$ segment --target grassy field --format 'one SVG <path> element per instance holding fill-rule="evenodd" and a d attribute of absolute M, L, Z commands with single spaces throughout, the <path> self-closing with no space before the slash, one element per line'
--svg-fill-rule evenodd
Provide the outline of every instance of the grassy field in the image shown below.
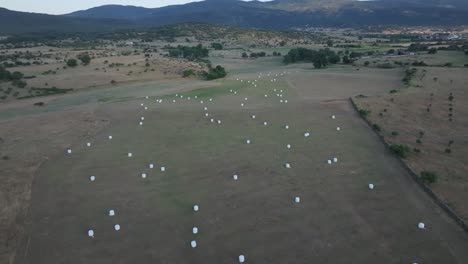
<path fill-rule="evenodd" d="M 468 239 L 458 226 L 442 212 L 412 181 L 405 171 L 354 111 L 347 100 L 349 96 L 360 94 L 382 94 L 396 88 L 402 88 L 400 70 L 356 69 L 350 67 L 311 71 L 309 64 L 280 67 L 279 61 L 269 58 L 247 61 L 220 58 L 216 63 L 229 66 L 232 72 L 228 79 L 203 85 L 198 82 L 159 83 L 86 91 L 57 98 L 48 105 L 50 112 L 94 107 L 94 120 L 107 120 L 105 126 L 92 134 L 82 135 L 62 146 L 62 150 L 44 163 L 38 172 L 32 193 L 32 204 L 28 218 L 27 235 L 22 241 L 16 259 L 17 263 L 236 263 L 237 255 L 244 254 L 248 263 L 349 263 L 350 258 L 357 263 L 466 263 Z M 11 107 L 1 118 L 8 124 L 13 116 L 29 117 L 34 113 Z M 95 229 L 95 239 L 87 237 L 87 229 Z M 190 248 L 190 241 L 195 239 L 199 243 L 196 249 Z M 337 156 L 338 162 L 328 166 L 327 160 Z M 116 217 L 107 216 L 108 209 L 116 209 Z M 427 228 L 422 231 L 417 228 L 418 222 L 424 222 Z M 201 230 L 196 236 L 190 232 L 195 225 Z M 113 224 L 120 224 L 122 228 L 119 232 L 113 230 Z M 200 205 L 200 212 L 191 211 L 194 204 Z M 370 182 L 377 187 L 372 191 L 367 188 Z M 301 203 L 294 204 L 295 196 L 301 197 Z M 210 118 L 221 120 L 221 124 L 210 122 Z M 74 150 L 70 156 L 64 152 L 67 148 Z M 155 163 L 156 169 L 148 169 L 149 163 Z M 258 80 L 256 87 L 246 81 Z M 142 115 L 145 119 L 143 126 L 138 124 Z M 308 139 L 303 136 L 305 131 L 312 133 Z M 88 181 L 91 175 L 96 176 L 96 182 Z M 164 173 L 158 169 L 162 166 L 168 168 Z M 292 168 L 287 170 L 284 163 L 290 163 Z M 231 177 L 235 174 L 239 175 L 237 182 Z M 86 147 L 86 142 L 92 142 L 92 147 Z M 127 157 L 128 152 L 134 153 L 132 158 Z"/>
<path fill-rule="evenodd" d="M 410 147 L 410 151 L 407 162 L 418 174 L 423 171 L 435 172 L 438 176 L 437 182 L 430 184 L 431 188 L 463 218 L 468 220 L 468 208 L 466 202 L 468 195 L 467 163 L 466 132 L 467 123 L 465 117 L 468 113 L 466 103 L 468 99 L 465 86 L 468 82 L 465 69 L 453 69 L 428 67 L 419 69 L 412 82 L 412 86 L 398 90 L 393 94 L 388 93 L 373 97 L 355 99 L 361 108 L 371 111 L 368 117 L 371 121 L 381 127 L 381 132 L 390 143 L 403 144 Z M 454 98 L 450 100 L 451 93 Z"/>
<path fill-rule="evenodd" d="M 440 51 L 435 55 L 419 54 L 412 56 L 363 58 L 350 65 L 336 64 L 324 69 L 314 69 L 311 63 L 283 64 L 282 57 L 269 56 L 257 59 L 241 59 L 242 52 L 281 52 L 284 56 L 294 45 L 317 49 L 324 48 L 327 43 L 287 41 L 286 46 L 279 46 L 280 38 L 264 39 L 258 44 L 249 36 L 225 42 L 226 50 L 210 51 L 211 64 L 224 66 L 228 72 L 227 78 L 209 82 L 180 76 L 184 69 L 202 70 L 205 64 L 164 57 L 166 41 L 146 42 L 153 50 L 147 59 L 145 47 L 120 46 L 91 50 L 94 57 L 90 65 L 63 69 L 63 58 L 72 57 L 85 50 L 38 47 L 30 49 L 33 54 L 42 53 L 45 64 L 11 68 L 37 77 L 27 80 L 29 86 L 11 91 L 0 107 L 0 263 L 235 263 L 240 254 L 246 255 L 246 263 L 351 263 L 421 263 L 468 263 L 468 237 L 413 181 L 394 155 L 384 148 L 375 134 L 351 107 L 348 98 L 357 96 L 360 107 L 370 110 L 369 119 L 380 125 L 382 134 L 393 143 L 406 144 L 421 151 L 410 155 L 406 161 L 415 171 L 430 170 L 439 174 L 438 182 L 430 186 L 461 215 L 466 217 L 466 123 L 462 117 L 466 115 L 465 69 L 466 57 L 462 52 Z M 13 101 L 15 91 L 27 96 L 30 86 L 72 88 L 68 93 Z M 406 69 L 394 63 L 410 63 L 424 60 L 430 67 L 420 67 L 408 86 L 401 83 Z M 350 48 L 354 51 L 386 50 L 392 47 L 384 42 L 374 47 L 363 41 L 361 48 Z M 184 36 L 169 45 L 197 45 L 196 38 L 188 42 Z M 443 152 L 449 140 L 454 140 L 451 154 Z M 416 142 L 420 131 L 425 131 L 422 145 Z M 95 230 L 95 239 L 86 236 L 89 229 Z M 197 240 L 197 249 L 190 248 L 190 240 Z M 419 221 L 426 224 L 424 231 L 417 228 Z M 388 63 L 393 67 L 383 70 L 379 65 Z M 194 203 L 200 206 L 200 212 L 192 212 Z M 121 224 L 120 232 L 113 231 L 114 224 Z M 109 209 L 116 210 L 116 216 L 107 216 Z M 200 228 L 196 236 L 191 232 L 193 226 Z M 339 161 L 330 165 L 326 162 L 336 157 Z M 211 46 L 211 40 L 203 40 L 204 46 Z M 377 187 L 373 190 L 367 189 L 370 182 Z M 452 62 L 452 68 L 438 66 Z M 301 203 L 294 203 L 294 197 L 301 197 Z M 89 176 L 96 176 L 96 181 L 90 183 Z M 455 101 L 447 102 L 451 92 Z M 366 60 L 370 61 L 369 67 L 363 67 Z M 113 62 L 124 65 L 110 67 Z M 70 147 L 72 155 L 65 154 Z M 2 89 L 11 84 L 4 82 Z"/>

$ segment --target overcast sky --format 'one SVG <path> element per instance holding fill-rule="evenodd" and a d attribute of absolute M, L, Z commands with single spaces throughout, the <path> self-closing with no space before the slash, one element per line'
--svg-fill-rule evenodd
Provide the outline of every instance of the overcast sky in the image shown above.
<path fill-rule="evenodd" d="M 159 7 L 163 6 L 187 3 L 197 1 L 195 0 L 0 0 L 0 7 L 6 8 L 12 10 L 52 14 L 64 14 L 79 10 L 87 9 L 93 7 L 110 4 L 129 5 L 148 7 Z"/>

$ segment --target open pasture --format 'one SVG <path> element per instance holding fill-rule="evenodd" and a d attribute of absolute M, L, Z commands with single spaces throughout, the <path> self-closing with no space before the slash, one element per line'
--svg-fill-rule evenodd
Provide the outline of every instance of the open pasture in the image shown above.
<path fill-rule="evenodd" d="M 139 95 L 101 104 L 97 114 L 110 117 L 110 124 L 98 133 L 70 145 L 71 155 L 64 149 L 63 154 L 44 163 L 33 187 L 29 235 L 23 242 L 17 256 L 18 263 L 236 263 L 243 254 L 247 263 L 468 263 L 468 240 L 465 233 L 432 202 L 413 182 L 406 172 L 353 110 L 346 98 L 361 93 L 383 93 L 399 85 L 399 75 L 397 71 L 336 69 L 317 71 L 301 68 L 277 68 L 269 58 L 236 67 L 229 79 L 207 88 L 182 89 L 176 84 L 172 89 L 130 90 Z M 270 76 L 263 69 L 266 64 L 272 69 Z M 423 229 L 417 228 L 420 221 L 426 225 Z M 115 210 L 115 216 L 109 216 L 109 210 Z M 198 227 L 198 234 L 193 234 L 193 227 Z M 198 211 L 193 210 L 194 205 L 200 206 Z M 235 64 L 232 59 L 223 63 Z M 95 238 L 88 236 L 91 229 Z M 116 223 L 121 230 L 115 231 Z"/>

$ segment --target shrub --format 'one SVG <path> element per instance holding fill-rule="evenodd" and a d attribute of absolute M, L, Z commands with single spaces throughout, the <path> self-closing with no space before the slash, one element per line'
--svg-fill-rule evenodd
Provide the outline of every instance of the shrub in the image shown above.
<path fill-rule="evenodd" d="M 366 118 L 370 113 L 370 111 L 365 109 L 359 109 L 359 111 L 358 111 L 360 116 Z"/>
<path fill-rule="evenodd" d="M 393 136 L 397 136 L 399 133 L 396 131 L 392 131 L 391 134 Z"/>
<path fill-rule="evenodd" d="M 222 44 L 218 43 L 212 43 L 211 46 L 213 49 L 218 50 L 222 50 L 223 48 Z"/>
<path fill-rule="evenodd" d="M 69 61 L 68 59 L 66 63 L 67 65 L 67 66 L 71 67 L 75 67 L 79 64 L 78 63 L 76 59 L 69 59 Z"/>
<path fill-rule="evenodd" d="M 421 151 L 421 150 L 417 148 L 413 148 L 413 151 L 416 153 L 420 153 Z"/>
<path fill-rule="evenodd" d="M 86 53 L 81 53 L 83 54 L 79 54 L 77 57 L 84 65 L 88 65 L 90 63 L 91 59 L 91 57 Z"/>
<path fill-rule="evenodd" d="M 420 179 L 424 182 L 428 184 L 431 184 L 437 182 L 438 178 L 438 175 L 436 173 L 428 171 L 422 171 L 420 174 Z"/>
<path fill-rule="evenodd" d="M 372 126 L 372 127 L 375 131 L 380 132 L 381 130 L 380 126 L 379 125 L 374 123 Z"/>
<path fill-rule="evenodd" d="M 219 65 L 214 68 L 210 68 L 208 72 L 204 71 L 202 72 L 202 76 L 207 80 L 212 80 L 222 78 L 226 76 L 227 74 L 227 73 L 223 67 Z"/>
<path fill-rule="evenodd" d="M 390 146 L 390 150 L 396 155 L 401 158 L 406 158 L 408 155 L 410 151 L 410 149 L 408 146 L 400 144 L 393 144 L 391 145 Z"/>
<path fill-rule="evenodd" d="M 35 105 L 33 106 L 42 106 L 46 103 L 42 102 L 38 102 L 33 104 Z"/>
<path fill-rule="evenodd" d="M 416 139 L 416 143 L 421 144 L 422 144 L 422 141 L 420 139 Z"/>
<path fill-rule="evenodd" d="M 451 153 L 451 149 L 450 148 L 446 148 L 445 151 L 445 153 L 450 154 Z"/>
<path fill-rule="evenodd" d="M 194 70 L 190 69 L 186 70 L 184 70 L 182 74 L 184 78 L 189 77 L 195 75 L 195 74 Z"/>

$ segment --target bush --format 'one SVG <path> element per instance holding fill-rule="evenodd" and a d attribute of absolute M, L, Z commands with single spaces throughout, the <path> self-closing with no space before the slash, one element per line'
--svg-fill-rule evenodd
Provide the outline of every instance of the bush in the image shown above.
<path fill-rule="evenodd" d="M 196 75 L 195 74 L 194 70 L 190 69 L 186 70 L 184 70 L 182 75 L 184 78 L 192 76 Z"/>
<path fill-rule="evenodd" d="M 211 46 L 213 49 L 218 50 L 222 50 L 223 48 L 222 44 L 218 43 L 212 43 Z"/>
<path fill-rule="evenodd" d="M 86 53 L 82 53 L 84 54 L 80 54 L 76 57 L 80 60 L 81 60 L 84 65 L 88 65 L 90 63 L 91 59 L 91 57 Z"/>
<path fill-rule="evenodd" d="M 19 88 L 23 88 L 27 86 L 27 83 L 25 81 L 19 80 L 13 80 L 12 83 L 12 85 L 17 87 Z"/>
<path fill-rule="evenodd" d="M 391 134 L 393 136 L 397 136 L 399 133 L 396 131 L 392 131 Z"/>
<path fill-rule="evenodd" d="M 408 155 L 410 151 L 410 149 L 408 146 L 400 144 L 393 144 L 391 145 L 390 146 L 390 150 L 396 155 L 401 158 L 406 158 Z"/>
<path fill-rule="evenodd" d="M 33 104 L 35 105 L 33 106 L 43 106 L 44 104 L 44 102 L 38 102 Z"/>
<path fill-rule="evenodd" d="M 365 109 L 359 109 L 359 111 L 358 111 L 360 116 L 364 118 L 366 118 L 370 113 L 370 111 Z"/>
<path fill-rule="evenodd" d="M 375 131 L 380 132 L 381 130 L 380 126 L 379 125 L 374 123 L 372 126 L 372 127 Z"/>
<path fill-rule="evenodd" d="M 226 76 L 227 74 L 227 73 L 223 67 L 219 65 L 214 68 L 210 68 L 208 72 L 204 71 L 202 72 L 202 76 L 207 80 L 212 80 L 222 78 Z"/>
<path fill-rule="evenodd" d="M 76 59 L 69 59 L 69 61 L 68 59 L 66 63 L 67 65 L 67 66 L 71 67 L 75 67 L 79 64 L 78 63 Z"/>
<path fill-rule="evenodd" d="M 437 182 L 438 178 L 438 175 L 436 173 L 428 171 L 422 171 L 420 174 L 420 179 L 424 182 L 428 184 L 431 184 Z"/>

